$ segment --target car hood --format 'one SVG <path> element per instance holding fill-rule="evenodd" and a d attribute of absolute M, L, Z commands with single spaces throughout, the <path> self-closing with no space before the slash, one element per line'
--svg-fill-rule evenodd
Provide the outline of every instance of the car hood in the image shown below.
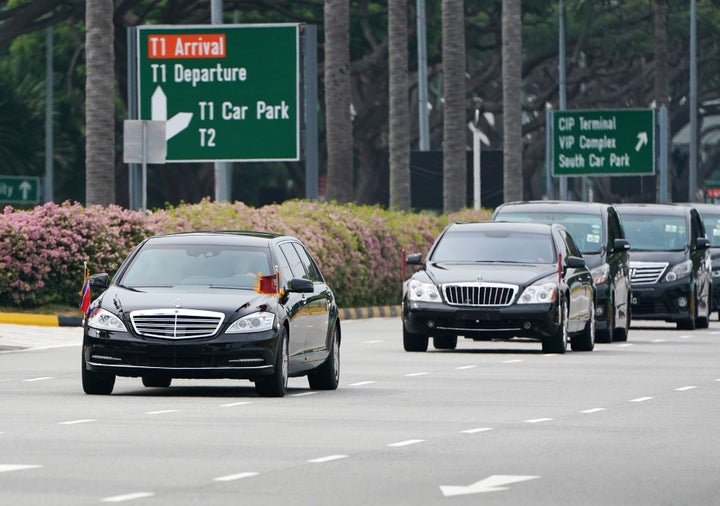
<path fill-rule="evenodd" d="M 682 262 L 688 258 L 687 250 L 679 251 L 652 251 L 630 250 L 629 257 L 630 262 L 667 262 L 672 265 Z"/>
<path fill-rule="evenodd" d="M 94 303 L 116 313 L 123 312 L 128 313 L 136 310 L 157 309 L 190 309 L 222 312 L 229 316 L 236 312 L 249 313 L 261 309 L 266 309 L 268 305 L 273 305 L 275 300 L 272 296 L 259 294 L 251 290 L 225 289 L 202 287 L 150 287 L 139 289 L 110 286 Z"/>
<path fill-rule="evenodd" d="M 492 263 L 474 263 L 470 264 L 450 263 L 427 263 L 425 271 L 426 275 L 436 284 L 440 284 L 482 281 L 486 282 L 507 283 L 522 286 L 526 286 L 537 280 L 557 273 L 557 266 L 548 264 L 504 263 L 494 262 Z"/>

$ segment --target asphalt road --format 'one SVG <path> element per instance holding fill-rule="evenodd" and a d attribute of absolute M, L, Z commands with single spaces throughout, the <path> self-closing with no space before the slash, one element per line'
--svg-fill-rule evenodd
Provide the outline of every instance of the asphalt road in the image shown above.
<path fill-rule="evenodd" d="M 283 399 L 257 398 L 251 382 L 175 380 L 170 389 L 144 389 L 139 379 L 119 378 L 112 396 L 84 396 L 80 382 L 80 329 L 0 325 L 0 505 L 72 505 L 112 503 L 159 505 L 455 505 L 459 504 L 548 505 L 720 505 L 720 323 L 713 321 L 707 330 L 681 331 L 659 321 L 632 327 L 628 343 L 598 344 L 592 353 L 542 354 L 538 343 L 478 343 L 462 340 L 455 351 L 403 352 L 398 318 L 344 321 L 340 389 L 332 392 L 312 392 L 304 378 L 291 378 L 289 395 Z"/>

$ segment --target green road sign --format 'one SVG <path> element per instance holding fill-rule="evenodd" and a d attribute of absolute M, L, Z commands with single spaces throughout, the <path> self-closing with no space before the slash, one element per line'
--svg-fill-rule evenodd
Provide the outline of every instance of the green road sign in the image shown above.
<path fill-rule="evenodd" d="M 166 121 L 167 162 L 206 161 L 296 161 L 300 159 L 300 110 L 299 24 L 280 24 L 274 25 L 138 26 L 138 119 Z"/>
<path fill-rule="evenodd" d="M 654 110 L 591 110 L 553 111 L 553 176 L 577 176 L 650 175 L 655 173 L 654 118 Z"/>
<path fill-rule="evenodd" d="M 0 176 L 0 202 L 12 204 L 35 204 L 39 203 L 40 197 L 40 178 L 36 177 L 10 176 Z"/>

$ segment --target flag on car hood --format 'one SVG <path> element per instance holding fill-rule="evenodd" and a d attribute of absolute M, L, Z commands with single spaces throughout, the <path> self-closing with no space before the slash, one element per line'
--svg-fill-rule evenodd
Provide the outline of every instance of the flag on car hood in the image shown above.
<path fill-rule="evenodd" d="M 91 302 L 90 286 L 89 283 L 90 271 L 87 265 L 87 261 L 84 264 L 85 275 L 84 273 L 84 279 L 81 291 L 79 293 L 80 297 L 81 297 L 79 305 L 83 313 L 83 316 L 86 316 Z"/>

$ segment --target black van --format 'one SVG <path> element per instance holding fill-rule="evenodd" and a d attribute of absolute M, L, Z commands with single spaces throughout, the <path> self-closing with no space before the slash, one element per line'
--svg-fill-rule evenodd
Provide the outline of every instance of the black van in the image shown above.
<path fill-rule="evenodd" d="M 710 314 L 711 274 L 710 246 L 700 214 L 694 207 L 662 204 L 617 204 L 616 206 L 631 244 L 630 261 L 632 290 L 631 295 L 632 314 L 634 319 L 663 320 L 676 323 L 679 329 L 707 328 Z"/>
<path fill-rule="evenodd" d="M 631 311 L 629 306 L 630 282 L 628 251 L 630 247 L 617 212 L 613 206 L 608 204 L 567 201 L 525 201 L 504 203 L 496 208 L 491 219 L 495 221 L 529 221 L 561 224 L 568 230 L 578 246 L 587 265 L 591 270 L 596 288 L 596 342 L 626 341 L 631 320 Z"/>

